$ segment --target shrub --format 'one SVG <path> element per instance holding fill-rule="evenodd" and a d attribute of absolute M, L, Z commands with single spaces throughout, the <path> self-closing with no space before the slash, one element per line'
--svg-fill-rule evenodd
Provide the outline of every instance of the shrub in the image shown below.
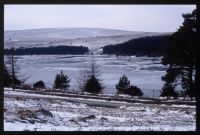
<path fill-rule="evenodd" d="M 33 86 L 34 88 L 45 89 L 45 85 L 43 81 L 41 80 L 33 84 Z"/>
<path fill-rule="evenodd" d="M 132 86 L 132 85 L 127 89 L 125 90 L 125 94 L 127 94 L 133 96 L 143 96 L 143 93 L 140 88 L 139 88 L 135 86 Z"/>

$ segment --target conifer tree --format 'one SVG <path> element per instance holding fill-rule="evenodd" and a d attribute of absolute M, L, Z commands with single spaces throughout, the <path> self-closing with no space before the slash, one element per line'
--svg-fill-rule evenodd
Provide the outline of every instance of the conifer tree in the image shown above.
<path fill-rule="evenodd" d="M 101 93 L 102 88 L 103 89 L 99 81 L 95 76 L 91 76 L 87 81 L 85 86 L 85 90 L 90 93 Z"/>
<path fill-rule="evenodd" d="M 70 80 L 66 74 L 65 76 L 62 70 L 59 75 L 58 73 L 55 78 L 53 88 L 56 89 L 64 90 L 64 91 L 68 90 L 68 89 L 70 86 Z"/>
<path fill-rule="evenodd" d="M 80 70 L 79 75 L 77 80 L 79 87 L 79 88 L 83 93 L 85 90 L 85 88 L 86 82 L 88 78 L 86 67 L 84 62 L 83 69 L 84 70 Z"/>
<path fill-rule="evenodd" d="M 117 94 L 127 94 L 133 96 L 139 96 L 139 97 L 143 95 L 143 93 L 140 88 L 136 87 L 138 86 L 131 85 L 129 80 L 127 76 L 124 74 L 121 78 L 120 76 L 119 82 L 116 84 Z"/>
<path fill-rule="evenodd" d="M 121 77 L 120 77 L 119 81 L 116 85 L 117 93 L 124 93 L 126 89 L 127 90 L 130 86 L 130 82 L 125 74 Z"/>
<path fill-rule="evenodd" d="M 5 65 L 4 63 L 3 72 L 3 86 L 6 87 L 10 87 L 12 84 L 12 79 L 8 72 L 8 70 L 6 66 Z"/>
<path fill-rule="evenodd" d="M 25 83 L 25 82 L 28 78 L 21 79 L 17 79 L 19 78 L 18 74 L 20 69 L 18 63 L 17 65 L 17 60 L 15 56 L 15 50 L 14 43 L 11 38 L 10 40 L 9 38 L 8 43 L 10 44 L 11 48 L 10 55 L 8 55 L 7 59 L 8 57 L 7 64 L 9 65 L 8 68 L 8 72 L 12 78 L 11 81 L 12 85 L 11 85 L 13 89 L 13 90 L 17 87 L 15 86 L 19 86 Z"/>
<path fill-rule="evenodd" d="M 91 93 L 101 93 L 104 88 L 101 82 L 103 80 L 98 79 L 100 78 L 100 70 L 99 66 L 95 61 L 94 55 L 92 55 L 92 59 L 90 63 L 90 65 L 86 73 L 87 73 L 86 82 L 84 89 L 86 90 L 83 90 Z"/>
<path fill-rule="evenodd" d="M 182 15 L 184 19 L 183 25 L 179 28 L 177 32 L 173 33 L 171 37 L 170 38 L 170 43 L 165 56 L 163 57 L 162 62 L 164 65 L 168 65 L 168 68 L 172 68 L 176 69 L 176 73 L 167 71 L 165 76 L 164 77 L 165 84 L 164 84 L 163 88 L 165 89 L 168 87 L 172 87 L 169 89 L 174 89 L 177 85 L 172 86 L 174 85 L 172 83 L 180 82 L 179 83 L 185 91 L 185 94 L 189 95 L 191 97 L 195 96 L 195 94 L 194 90 L 196 86 L 195 85 L 197 84 L 198 72 L 200 70 L 198 65 L 200 65 L 199 61 L 198 60 L 200 56 L 198 50 L 198 46 L 197 42 L 196 42 L 198 38 L 196 32 L 196 10 L 195 10 L 190 14 L 184 14 Z M 173 76 L 173 78 L 170 83 L 170 80 L 169 82 L 171 76 Z"/>

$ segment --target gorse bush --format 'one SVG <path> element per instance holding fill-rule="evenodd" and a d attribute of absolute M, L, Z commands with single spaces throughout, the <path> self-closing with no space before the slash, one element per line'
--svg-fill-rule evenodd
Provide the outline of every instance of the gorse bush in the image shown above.
<path fill-rule="evenodd" d="M 33 86 L 34 88 L 45 89 L 45 85 L 43 81 L 41 80 L 33 84 Z"/>

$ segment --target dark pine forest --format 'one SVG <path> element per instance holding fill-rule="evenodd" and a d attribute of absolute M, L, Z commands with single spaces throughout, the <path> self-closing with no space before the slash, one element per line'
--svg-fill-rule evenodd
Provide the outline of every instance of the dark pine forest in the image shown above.
<path fill-rule="evenodd" d="M 164 55 L 169 44 L 169 39 L 170 35 L 166 35 L 162 36 L 157 36 L 145 37 L 137 39 L 133 39 L 126 42 L 115 45 L 108 45 L 103 47 L 103 53 L 106 54 L 124 55 L 128 55 L 145 56 L 145 55 L 148 56 L 153 57 L 162 56 Z"/>
<path fill-rule="evenodd" d="M 14 54 L 17 55 L 49 55 L 66 54 L 84 54 L 88 52 L 89 51 L 88 47 L 78 46 L 51 46 L 47 47 L 41 47 L 25 48 L 19 48 L 15 49 Z M 12 53 L 12 50 L 10 49 L 5 49 L 4 52 L 5 55 L 8 55 Z"/>

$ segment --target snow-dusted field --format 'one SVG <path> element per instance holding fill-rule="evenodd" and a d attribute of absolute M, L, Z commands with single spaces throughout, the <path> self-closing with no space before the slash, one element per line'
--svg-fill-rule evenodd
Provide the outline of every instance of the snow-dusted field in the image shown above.
<path fill-rule="evenodd" d="M 116 93 L 115 85 L 117 84 L 121 75 L 126 74 L 130 80 L 132 84 L 137 86 L 141 88 L 145 96 L 153 96 L 153 88 L 155 91 L 154 96 L 159 96 L 160 94 L 159 90 L 160 90 L 163 84 L 161 80 L 161 76 L 165 74 L 165 68 L 160 62 L 162 58 L 140 57 L 133 57 L 126 56 L 128 57 L 109 55 L 95 55 L 95 60 L 100 67 L 101 76 L 103 85 L 105 86 L 104 93 Z M 28 77 L 27 83 L 32 84 L 39 80 L 43 80 L 48 87 L 52 88 L 53 82 L 55 78 L 56 74 L 57 74 L 62 70 L 68 75 L 71 80 L 71 85 L 70 89 L 78 90 L 78 84 L 77 79 L 79 76 L 80 70 L 83 70 L 85 64 L 86 68 L 92 59 L 89 55 L 42 55 L 38 56 L 34 55 L 32 56 L 17 56 L 17 64 L 20 68 L 19 73 L 19 77 L 25 78 Z M 5 62 L 7 58 L 5 55 Z"/>
<path fill-rule="evenodd" d="M 159 105 L 155 105 L 134 103 L 128 103 L 116 108 L 111 108 L 92 106 L 83 103 L 79 103 L 71 102 L 64 100 L 55 96 L 45 96 L 41 99 L 42 94 L 37 98 L 30 98 L 32 96 L 36 96 L 38 94 L 30 94 L 19 92 L 6 91 L 4 92 L 7 96 L 6 95 L 4 99 L 4 130 L 7 131 L 195 131 L 196 116 L 195 106 L 179 105 L 175 105 L 167 106 L 163 104 Z M 17 94 L 23 95 L 29 97 L 29 98 L 22 98 L 17 96 Z M 12 95 L 17 97 L 11 97 L 7 95 Z M 112 102 L 110 101 L 101 101 L 104 102 Z M 102 103 L 97 100 L 96 102 Z"/>

